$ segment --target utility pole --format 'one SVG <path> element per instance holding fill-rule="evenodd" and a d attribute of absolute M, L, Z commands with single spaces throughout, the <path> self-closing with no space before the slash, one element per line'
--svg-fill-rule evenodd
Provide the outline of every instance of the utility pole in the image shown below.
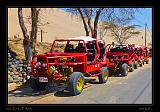
<path fill-rule="evenodd" d="M 146 47 L 146 30 L 147 24 L 145 22 L 145 49 Z"/>

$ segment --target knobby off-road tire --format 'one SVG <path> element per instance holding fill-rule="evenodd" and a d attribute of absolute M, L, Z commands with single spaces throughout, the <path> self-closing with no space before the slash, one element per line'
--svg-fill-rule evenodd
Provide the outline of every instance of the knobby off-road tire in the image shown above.
<path fill-rule="evenodd" d="M 148 62 L 150 61 L 146 61 L 146 64 L 150 63 Z"/>
<path fill-rule="evenodd" d="M 102 84 L 107 82 L 109 74 L 108 73 L 107 67 L 102 67 L 101 70 L 102 72 L 103 73 L 98 76 L 99 80 L 99 83 Z"/>
<path fill-rule="evenodd" d="M 84 86 L 84 77 L 82 73 L 80 72 L 76 72 L 72 73 L 70 78 L 69 79 L 68 86 L 68 90 L 69 90 L 71 94 L 75 96 L 75 95 L 79 95 L 83 90 Z"/>
<path fill-rule="evenodd" d="M 29 79 L 29 86 L 34 90 L 45 90 L 45 88 L 47 84 L 47 82 L 39 82 L 39 78 L 36 78 L 36 79 L 32 77 Z"/>
<path fill-rule="evenodd" d="M 138 62 L 136 60 L 134 64 L 134 69 L 137 69 L 138 65 Z"/>
<path fill-rule="evenodd" d="M 122 63 L 122 67 L 121 72 L 122 76 L 127 76 L 128 74 L 128 70 L 129 72 L 128 68 L 128 64 L 124 63 L 123 65 Z"/>
<path fill-rule="evenodd" d="M 134 70 L 134 62 L 132 62 L 132 64 L 129 70 L 129 72 L 133 72 Z"/>
<path fill-rule="evenodd" d="M 143 66 L 145 63 L 143 62 L 145 62 L 143 58 L 142 60 Z"/>
<path fill-rule="evenodd" d="M 141 58 L 139 66 L 142 67 L 143 63 L 143 60 Z"/>

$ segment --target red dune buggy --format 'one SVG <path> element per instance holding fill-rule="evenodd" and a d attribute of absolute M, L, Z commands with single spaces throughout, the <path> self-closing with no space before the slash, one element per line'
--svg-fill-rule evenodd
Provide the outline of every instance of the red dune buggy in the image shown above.
<path fill-rule="evenodd" d="M 143 64 L 144 66 L 145 58 L 146 60 L 144 49 L 143 47 L 136 45 L 134 49 L 136 55 L 135 58 L 135 68 L 137 68 L 138 64 L 141 68 Z"/>
<path fill-rule="evenodd" d="M 149 51 L 149 57 L 152 57 L 152 48 L 150 48 Z"/>
<path fill-rule="evenodd" d="M 118 75 L 127 76 L 128 72 L 129 71 L 133 72 L 134 68 L 135 58 L 134 50 L 131 46 L 123 45 L 116 45 L 112 47 L 111 46 L 111 45 L 106 46 L 108 47 L 107 58 L 109 58 L 109 65 L 108 67 L 109 71 L 116 73 Z"/>
<path fill-rule="evenodd" d="M 146 47 L 144 49 L 144 63 L 145 61 L 147 65 L 149 63 L 149 59 L 152 55 L 152 50 Z"/>
<path fill-rule="evenodd" d="M 69 90 L 72 95 L 77 95 L 81 93 L 83 89 L 85 81 L 84 78 L 87 77 L 93 77 L 97 76 L 99 79 L 99 83 L 106 83 L 108 79 L 108 72 L 107 65 L 109 61 L 109 59 L 107 62 L 106 55 L 106 47 L 104 41 L 94 39 L 88 36 L 82 36 L 80 37 L 64 39 L 58 39 L 54 40 L 52 47 L 49 53 L 43 54 L 34 55 L 32 61 L 32 70 L 29 81 L 31 88 L 35 90 L 40 90 L 45 89 L 46 86 L 48 82 L 59 83 L 57 84 L 62 83 L 67 85 L 67 90 Z"/>

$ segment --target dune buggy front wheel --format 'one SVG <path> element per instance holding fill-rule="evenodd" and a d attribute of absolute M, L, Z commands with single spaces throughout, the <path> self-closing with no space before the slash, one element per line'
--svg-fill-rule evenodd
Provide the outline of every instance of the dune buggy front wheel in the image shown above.
<path fill-rule="evenodd" d="M 99 78 L 99 83 L 102 84 L 107 82 L 109 74 L 108 76 L 108 72 L 107 67 L 103 67 L 101 68 L 102 74 L 100 74 L 98 78 Z"/>
<path fill-rule="evenodd" d="M 125 64 L 122 65 L 122 68 L 121 72 L 122 76 L 127 76 L 128 74 L 129 69 L 128 68 L 128 64 L 123 63 Z"/>
<path fill-rule="evenodd" d="M 139 66 L 140 65 L 141 68 L 143 64 L 143 60 L 141 58 L 140 62 Z"/>
<path fill-rule="evenodd" d="M 134 64 L 134 69 L 137 69 L 138 63 L 136 60 Z"/>
<path fill-rule="evenodd" d="M 129 70 L 131 72 L 135 71 L 134 70 L 134 62 L 132 62 L 132 64 Z"/>
<path fill-rule="evenodd" d="M 82 73 L 80 72 L 76 72 L 72 73 L 71 77 L 69 79 L 68 85 L 68 89 L 72 95 L 76 95 L 80 94 L 83 90 L 84 86 L 84 78 Z"/>
<path fill-rule="evenodd" d="M 39 82 L 39 78 L 37 78 L 31 77 L 29 80 L 29 86 L 34 90 L 44 90 L 47 84 L 47 82 Z"/>

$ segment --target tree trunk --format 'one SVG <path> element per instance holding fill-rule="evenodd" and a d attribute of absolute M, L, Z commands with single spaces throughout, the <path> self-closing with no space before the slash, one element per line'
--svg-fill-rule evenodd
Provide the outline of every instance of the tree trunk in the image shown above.
<path fill-rule="evenodd" d="M 77 8 L 81 16 L 85 30 L 86 34 L 86 36 L 89 36 L 89 30 L 86 23 L 85 19 L 80 8 Z"/>
<path fill-rule="evenodd" d="M 98 22 L 100 14 L 104 8 L 100 8 L 97 12 L 96 10 L 96 16 L 94 22 L 94 31 L 93 38 L 97 38 L 97 32 L 98 26 Z"/>
<path fill-rule="evenodd" d="M 22 8 L 18 8 L 18 17 L 20 26 L 24 37 L 23 41 L 23 45 L 25 54 L 25 57 L 27 61 L 30 61 L 32 57 L 32 54 L 30 45 L 30 41 L 29 36 L 27 32 L 27 28 L 25 26 L 23 18 Z"/>
<path fill-rule="evenodd" d="M 96 39 L 97 38 L 97 34 L 98 24 L 98 20 L 97 18 L 95 22 L 94 20 L 94 29 L 92 37 Z"/>
<path fill-rule="evenodd" d="M 91 18 L 88 18 L 88 25 L 90 29 L 92 37 L 94 33 L 92 32 L 94 32 L 93 28 L 91 24 Z"/>
<path fill-rule="evenodd" d="M 94 33 L 92 37 L 95 38 L 97 38 L 97 35 L 98 23 L 99 14 L 97 12 L 96 15 L 94 23 Z"/>
<path fill-rule="evenodd" d="M 31 61 L 33 55 L 31 47 L 30 41 L 29 41 L 24 38 L 23 40 L 23 44 L 25 55 L 26 60 L 29 62 Z"/>
<path fill-rule="evenodd" d="M 36 42 L 37 40 L 37 36 L 38 24 L 37 25 L 38 21 L 39 10 L 36 8 L 31 8 L 31 16 L 32 22 L 31 35 L 31 46 L 34 51 L 35 51 Z"/>

